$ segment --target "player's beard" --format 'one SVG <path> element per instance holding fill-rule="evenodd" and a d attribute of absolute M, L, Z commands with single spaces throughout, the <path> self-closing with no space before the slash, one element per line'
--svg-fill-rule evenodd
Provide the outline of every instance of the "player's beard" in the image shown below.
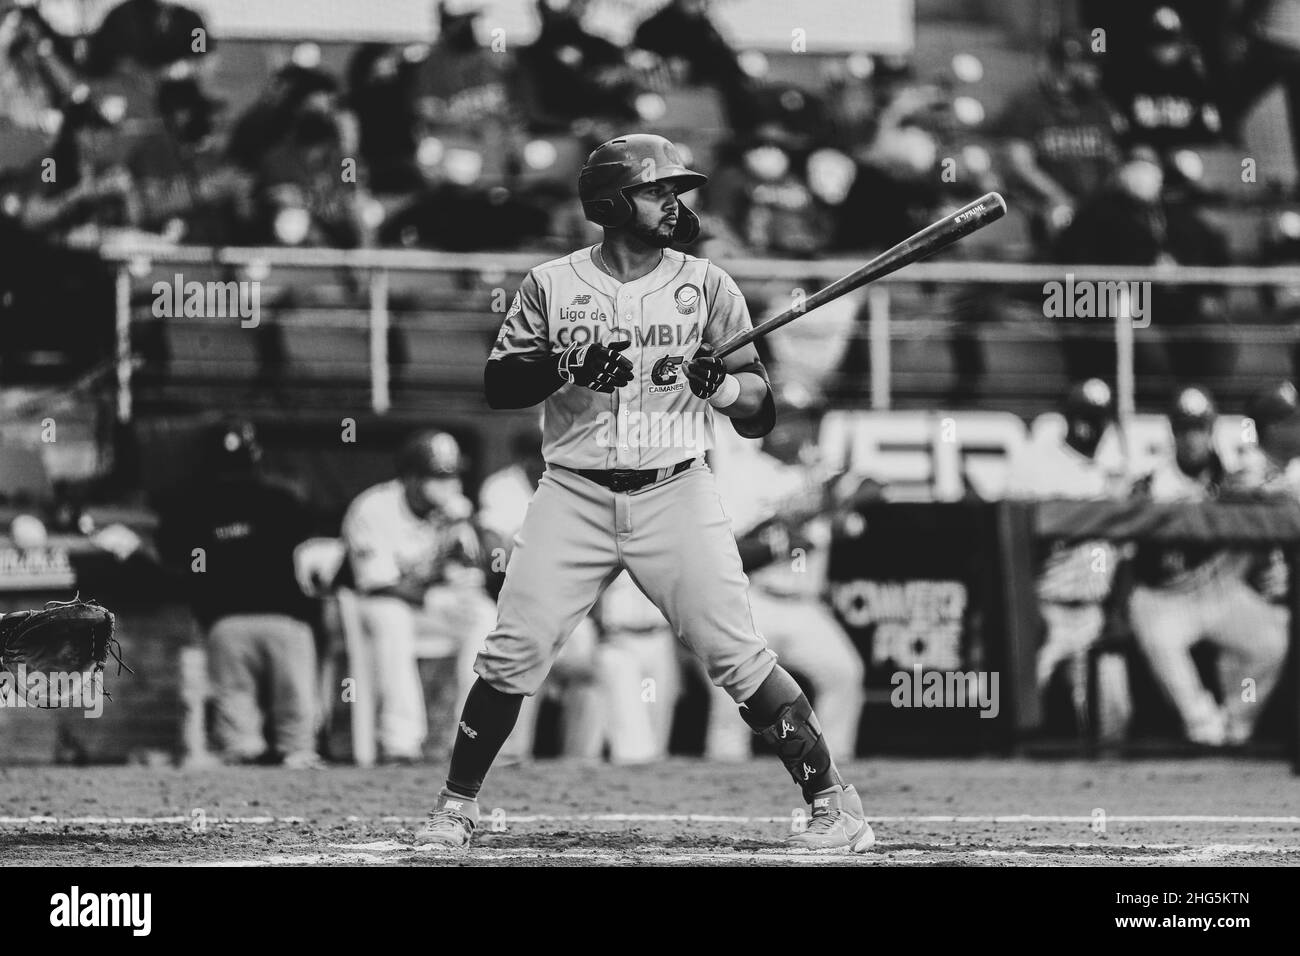
<path fill-rule="evenodd" d="M 629 228 L 629 232 L 633 237 L 652 248 L 666 248 L 672 244 L 676 221 L 670 225 L 661 220 L 653 227 L 646 226 L 638 220 L 632 223 Z"/>

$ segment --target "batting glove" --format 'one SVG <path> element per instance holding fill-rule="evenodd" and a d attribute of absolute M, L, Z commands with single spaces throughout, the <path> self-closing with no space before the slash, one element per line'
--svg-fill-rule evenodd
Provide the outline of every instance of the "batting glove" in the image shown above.
<path fill-rule="evenodd" d="M 560 353 L 558 364 L 559 375 L 566 382 L 600 392 L 609 393 L 629 383 L 633 376 L 633 364 L 619 353 L 632 344 L 627 340 L 619 340 L 607 346 L 598 343 L 582 344 L 572 343 Z"/>
<path fill-rule="evenodd" d="M 692 391 L 698 397 L 706 400 L 712 397 L 722 385 L 727 373 L 723 360 L 713 355 L 713 347 L 705 342 L 690 361 L 685 364 L 684 371 Z"/>

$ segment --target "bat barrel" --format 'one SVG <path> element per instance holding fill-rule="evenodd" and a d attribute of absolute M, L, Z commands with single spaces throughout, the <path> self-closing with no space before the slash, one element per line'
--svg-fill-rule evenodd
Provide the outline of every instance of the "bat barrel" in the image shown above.
<path fill-rule="evenodd" d="M 787 310 L 723 344 L 714 354 L 724 357 L 760 337 L 785 325 L 806 313 L 909 264 L 929 256 L 1005 215 L 1007 208 L 1005 200 L 997 192 L 990 192 L 930 225 L 882 253 L 855 271 L 833 282 L 810 296 L 800 305 Z"/>

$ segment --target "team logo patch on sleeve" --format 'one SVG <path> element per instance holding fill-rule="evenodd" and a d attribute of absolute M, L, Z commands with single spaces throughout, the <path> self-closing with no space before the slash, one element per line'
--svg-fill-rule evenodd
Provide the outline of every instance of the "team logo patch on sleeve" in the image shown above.
<path fill-rule="evenodd" d="M 519 314 L 522 310 L 522 302 L 520 293 L 516 292 L 511 305 L 505 317 L 507 321 Z"/>
<path fill-rule="evenodd" d="M 701 295 L 700 289 L 696 285 L 688 283 L 677 288 L 674 293 L 674 300 L 678 312 L 685 315 L 694 313 L 698 307 Z"/>

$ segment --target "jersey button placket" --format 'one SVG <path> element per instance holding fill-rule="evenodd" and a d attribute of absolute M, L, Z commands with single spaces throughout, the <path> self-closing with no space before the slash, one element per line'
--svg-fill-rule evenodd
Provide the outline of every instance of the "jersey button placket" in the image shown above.
<path fill-rule="evenodd" d="M 621 290 L 617 300 L 617 324 L 631 340 L 636 349 L 636 328 L 632 303 L 633 298 L 631 294 Z M 628 435 L 625 431 L 619 444 L 618 457 L 619 467 L 626 468 L 638 467 L 637 463 L 639 456 L 636 449 L 630 445 L 625 448 L 623 443 Z M 629 387 L 634 390 L 628 400 L 628 406 L 637 404 L 641 386 L 641 361 L 639 353 L 634 360 L 634 375 Z M 635 412 L 629 407 L 629 415 Z"/>

